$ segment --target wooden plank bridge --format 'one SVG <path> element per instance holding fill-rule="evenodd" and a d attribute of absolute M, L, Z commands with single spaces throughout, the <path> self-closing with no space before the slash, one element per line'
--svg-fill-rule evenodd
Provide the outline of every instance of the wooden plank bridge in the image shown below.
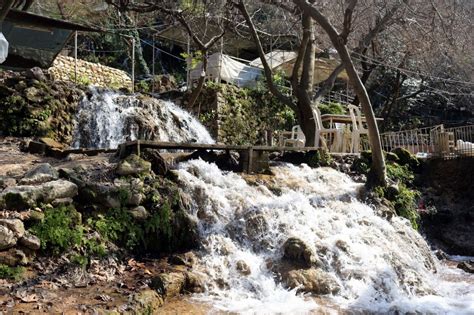
<path fill-rule="evenodd" d="M 269 163 L 269 153 L 274 152 L 307 152 L 319 150 L 317 147 L 289 147 L 267 146 L 235 145 L 213 144 L 187 143 L 159 142 L 155 141 L 138 140 L 126 142 L 120 145 L 117 150 L 120 157 L 123 157 L 133 152 L 140 155 L 141 150 L 148 148 L 152 149 L 167 150 L 194 151 L 224 151 L 229 152 L 231 151 L 238 152 L 240 157 L 239 162 L 242 172 L 251 173 L 257 173 L 265 169 L 268 169 Z"/>

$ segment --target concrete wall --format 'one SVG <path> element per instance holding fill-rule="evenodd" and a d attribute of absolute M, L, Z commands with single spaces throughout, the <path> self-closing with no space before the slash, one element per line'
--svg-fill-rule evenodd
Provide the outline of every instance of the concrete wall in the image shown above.
<path fill-rule="evenodd" d="M 132 83 L 131 79 L 126 72 L 99 64 L 93 63 L 78 59 L 77 76 L 78 83 L 95 85 L 95 86 L 115 88 L 115 89 L 124 88 L 131 89 Z M 52 67 L 47 70 L 49 72 L 54 80 L 63 81 L 74 81 L 75 73 L 75 65 L 74 58 L 59 55 L 54 62 Z"/>

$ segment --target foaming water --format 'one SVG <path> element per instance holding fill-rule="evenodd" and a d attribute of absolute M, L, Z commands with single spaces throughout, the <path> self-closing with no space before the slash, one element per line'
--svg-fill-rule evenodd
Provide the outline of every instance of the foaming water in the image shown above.
<path fill-rule="evenodd" d="M 114 148 L 125 141 L 138 139 L 145 140 L 154 140 L 184 143 L 188 142 L 209 143 L 214 143 L 214 141 L 204 126 L 188 112 L 183 110 L 173 103 L 141 95 L 127 95 L 112 91 L 100 91 L 96 89 L 91 89 L 89 95 L 83 99 L 79 105 L 72 146 L 76 148 Z"/>
<path fill-rule="evenodd" d="M 452 271 L 439 264 L 420 235 L 412 229 L 408 221 L 402 218 L 395 217 L 390 222 L 376 215 L 372 208 L 356 200 L 356 195 L 360 185 L 354 182 L 346 175 L 329 168 L 312 169 L 306 166 L 281 165 L 272 169 L 276 175 L 256 178 L 250 183 L 239 175 L 220 171 L 216 166 L 199 160 L 182 163 L 178 171 L 183 190 L 190 194 L 194 203 L 190 214 L 199 222 L 203 256 L 200 260 L 198 268 L 207 276 L 207 291 L 203 294 L 195 295 L 195 299 L 212 304 L 217 310 L 247 314 L 272 314 L 276 313 L 295 314 L 317 313 L 319 307 L 315 300 L 294 290 L 286 290 L 272 271 L 271 267 L 282 263 L 282 246 L 289 237 L 300 238 L 316 254 L 321 263 L 319 267 L 335 280 L 340 289 L 337 294 L 325 296 L 327 300 L 344 310 L 380 313 L 403 313 L 407 312 L 461 314 L 474 313 L 474 296 L 472 283 L 451 278 L 448 273 L 462 273 L 467 277 L 462 271 Z M 247 276 L 238 270 L 238 261 L 243 261 L 250 271 Z"/>

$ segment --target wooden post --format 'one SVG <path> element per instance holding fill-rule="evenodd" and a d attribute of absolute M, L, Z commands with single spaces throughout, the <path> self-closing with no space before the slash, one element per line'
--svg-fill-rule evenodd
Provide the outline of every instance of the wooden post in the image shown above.
<path fill-rule="evenodd" d="M 74 38 L 74 80 L 77 85 L 77 73 L 78 67 L 77 62 L 77 58 L 78 40 L 78 33 L 76 30 Z"/>

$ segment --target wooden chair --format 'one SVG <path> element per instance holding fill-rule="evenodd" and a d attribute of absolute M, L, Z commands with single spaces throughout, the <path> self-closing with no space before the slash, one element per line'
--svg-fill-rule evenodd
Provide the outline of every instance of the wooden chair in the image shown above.
<path fill-rule="evenodd" d="M 313 108 L 313 118 L 316 123 L 315 147 L 320 147 L 320 142 L 322 143 L 322 147 L 328 149 L 328 143 L 331 139 L 332 134 L 332 142 L 330 145 L 330 152 L 341 152 L 342 148 L 343 130 L 335 128 L 325 128 L 322 123 L 321 114 L 319 108 Z M 329 138 L 325 137 L 329 136 Z"/>
<path fill-rule="evenodd" d="M 354 153 L 359 153 L 360 149 L 360 145 L 361 135 L 368 135 L 368 131 L 364 126 L 364 125 L 362 121 L 362 115 L 360 110 L 357 106 L 353 105 L 348 105 L 348 107 L 350 114 L 352 122 L 351 147 L 351 152 Z"/>
<path fill-rule="evenodd" d="M 292 127 L 291 135 L 289 139 L 284 139 L 283 146 L 303 147 L 305 146 L 305 136 L 300 126 L 298 125 Z"/>

